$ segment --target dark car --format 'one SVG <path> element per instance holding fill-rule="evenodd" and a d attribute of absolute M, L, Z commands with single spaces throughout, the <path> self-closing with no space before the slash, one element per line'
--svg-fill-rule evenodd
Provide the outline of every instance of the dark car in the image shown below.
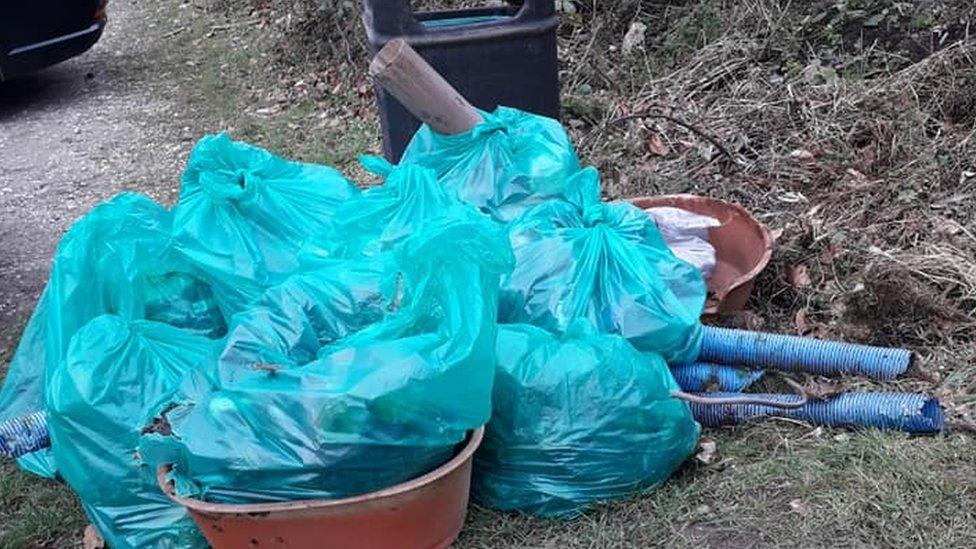
<path fill-rule="evenodd" d="M 84 52 L 93 46 L 100 37 L 106 22 L 105 11 L 107 0 L 0 0 L 0 81 L 61 62 Z"/>

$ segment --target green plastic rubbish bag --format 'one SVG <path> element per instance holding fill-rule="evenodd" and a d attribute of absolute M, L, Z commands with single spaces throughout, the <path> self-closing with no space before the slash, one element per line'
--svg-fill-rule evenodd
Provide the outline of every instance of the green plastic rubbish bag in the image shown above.
<path fill-rule="evenodd" d="M 382 286 L 399 288 L 385 302 L 383 319 L 319 348 L 316 359 L 301 365 L 287 359 L 253 368 L 238 350 L 236 374 L 192 376 L 171 402 L 161 407 L 159 420 L 167 425 L 172 435 L 144 434 L 139 451 L 152 463 L 174 463 L 173 480 L 178 493 L 217 502 L 237 503 L 344 497 L 383 488 L 426 473 L 446 461 L 467 432 L 485 423 L 489 417 L 494 358 L 498 283 L 501 273 L 511 268 L 511 252 L 500 228 L 473 211 L 469 217 L 436 219 L 403 241 L 393 252 L 393 270 L 384 272 Z M 305 325 L 306 320 L 282 320 L 280 327 Z M 347 307 L 329 302 L 321 306 Z M 290 333 L 285 338 L 302 339 Z"/>
<path fill-rule="evenodd" d="M 454 135 L 439 134 L 426 125 L 421 126 L 407 146 L 401 159 L 401 164 L 415 163 L 436 170 L 438 179 L 463 201 L 472 204 L 498 221 L 508 222 L 533 205 L 566 194 L 569 177 L 581 168 L 569 137 L 560 123 L 556 120 L 507 107 L 499 107 L 492 113 L 481 112 L 484 121 L 465 133 Z"/>
<path fill-rule="evenodd" d="M 72 336 L 65 360 L 51 372 L 45 391 L 50 435 L 61 478 L 77 493 L 87 515 L 109 546 L 115 549 L 151 547 L 179 549 L 208 546 L 184 507 L 171 501 L 157 486 L 154 468 L 142 463 L 136 452 L 145 414 L 178 387 L 185 374 L 205 362 L 215 349 L 215 341 L 159 322 L 140 320 L 129 321 L 115 315 L 104 315 L 91 320 Z"/>
<path fill-rule="evenodd" d="M 484 505 L 501 510 L 515 510 L 544 516 L 569 517 L 584 511 L 593 503 L 642 491 L 665 481 L 696 448 L 700 427 L 694 420 L 687 404 L 668 395 L 678 386 L 660 355 L 638 352 L 626 339 L 611 334 L 598 334 L 586 319 L 573 322 L 562 337 L 526 324 L 500 326 L 496 348 L 497 366 L 493 397 L 493 414 L 475 459 L 473 497 Z"/>
<path fill-rule="evenodd" d="M 383 319 L 392 289 L 384 287 L 384 262 L 359 257 L 355 259 L 327 259 L 318 262 L 314 270 L 294 275 L 281 284 L 270 289 L 247 310 L 235 316 L 219 360 L 220 381 L 225 385 L 233 384 L 241 375 L 248 376 L 256 368 L 269 367 L 276 368 L 302 366 L 316 359 L 320 349 Z"/>
<path fill-rule="evenodd" d="M 516 268 L 502 283 L 499 318 L 502 323 L 528 323 L 556 332 L 564 332 L 576 318 L 587 318 L 602 332 L 623 335 L 639 350 L 659 353 L 670 363 L 694 362 L 699 353 L 701 337 L 700 317 L 706 297 L 706 287 L 699 271 L 693 266 L 677 258 L 667 247 L 652 218 L 630 203 L 605 203 L 600 201 L 598 175 L 594 168 L 585 168 L 572 178 L 577 194 L 566 200 L 554 200 L 537 206 L 510 225 L 510 238 L 516 258 Z"/>
<path fill-rule="evenodd" d="M 215 302 L 210 288 L 172 248 L 170 235 L 172 216 L 165 208 L 143 195 L 123 193 L 97 206 L 75 223 L 59 242 L 47 285 L 19 343 L 0 394 L 0 421 L 43 410 L 45 372 L 49 372 L 63 360 L 70 340 L 76 331 L 96 316 L 109 313 L 128 319 L 148 319 L 161 321 L 209 337 L 221 337 L 226 331 L 226 324 Z M 24 469 L 52 478 L 56 471 L 49 449 L 20 457 L 19 462 Z"/>
<path fill-rule="evenodd" d="M 433 170 L 418 165 L 404 164 L 395 167 L 380 157 L 363 155 L 359 159 L 366 170 L 383 177 L 385 183 L 370 188 L 343 203 L 335 212 L 327 229 L 307 242 L 301 253 L 302 264 L 314 264 L 314 258 L 327 257 L 351 257 L 362 254 L 373 256 L 390 251 L 400 242 L 431 219 L 448 215 L 461 208 L 471 208 L 462 203 L 438 181 Z"/>
<path fill-rule="evenodd" d="M 225 134 L 202 137 L 191 153 L 181 183 L 180 199 L 174 210 L 174 237 L 177 247 L 213 286 L 215 295 L 222 310 L 228 317 L 243 310 L 267 288 L 280 282 L 299 267 L 298 252 L 307 238 L 323 228 L 340 203 L 359 192 L 338 171 L 326 166 L 287 161 L 255 146 L 232 140 Z"/>

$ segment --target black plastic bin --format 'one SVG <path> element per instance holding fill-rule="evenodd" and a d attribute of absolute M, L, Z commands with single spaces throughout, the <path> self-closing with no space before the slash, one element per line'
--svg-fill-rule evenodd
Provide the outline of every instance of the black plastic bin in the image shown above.
<path fill-rule="evenodd" d="M 518 5 L 445 11 L 414 13 L 409 0 L 364 0 L 364 21 L 369 41 L 374 54 L 393 38 L 402 37 L 450 83 L 476 107 L 489 111 L 500 105 L 509 106 L 558 119 L 560 112 L 556 41 L 557 20 L 553 0 L 526 0 Z M 420 122 L 395 99 L 377 87 L 376 93 L 386 157 L 396 163 Z"/>

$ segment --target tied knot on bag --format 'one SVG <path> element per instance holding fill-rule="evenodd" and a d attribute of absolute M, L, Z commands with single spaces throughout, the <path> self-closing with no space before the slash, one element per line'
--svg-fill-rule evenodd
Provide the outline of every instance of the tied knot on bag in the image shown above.
<path fill-rule="evenodd" d="M 210 196 L 217 200 L 238 200 L 250 194 L 252 190 L 249 183 L 250 170 L 239 168 L 237 169 L 225 169 L 202 173 L 199 180 L 202 187 Z"/>
<path fill-rule="evenodd" d="M 599 224 L 605 221 L 604 212 L 604 205 L 601 203 L 595 203 L 584 206 L 582 211 L 584 226 L 591 227 Z"/>
<path fill-rule="evenodd" d="M 484 121 L 476 125 L 472 131 L 472 137 L 477 138 L 486 135 L 493 134 L 497 132 L 501 132 L 507 134 L 510 125 L 508 121 L 499 116 L 490 115 L 486 113 L 483 113 Z"/>

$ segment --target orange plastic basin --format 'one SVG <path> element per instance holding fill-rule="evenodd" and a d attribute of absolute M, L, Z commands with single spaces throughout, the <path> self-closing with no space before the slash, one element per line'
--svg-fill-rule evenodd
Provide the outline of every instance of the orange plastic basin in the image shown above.
<path fill-rule="evenodd" d="M 177 496 L 166 477 L 171 466 L 160 466 L 156 473 L 159 485 L 170 498 L 186 507 L 210 544 L 216 549 L 272 547 L 344 549 L 349 548 L 385 549 L 390 548 L 419 549 L 447 548 L 457 538 L 466 518 L 472 468 L 472 456 L 482 440 L 484 429 L 480 428 L 471 433 L 455 457 L 434 471 L 413 480 L 382 490 L 348 498 L 329 500 L 311 500 L 265 504 L 218 504 Z"/>
<path fill-rule="evenodd" d="M 767 265 L 772 253 L 773 242 L 769 230 L 740 205 L 716 199 L 686 194 L 631 198 L 631 203 L 643 209 L 655 207 L 674 207 L 717 219 L 722 225 L 709 229 L 709 240 L 716 252 L 716 267 L 708 283 L 709 295 L 704 313 L 709 314 L 729 312 L 743 309 L 751 292 L 755 278 Z"/>

